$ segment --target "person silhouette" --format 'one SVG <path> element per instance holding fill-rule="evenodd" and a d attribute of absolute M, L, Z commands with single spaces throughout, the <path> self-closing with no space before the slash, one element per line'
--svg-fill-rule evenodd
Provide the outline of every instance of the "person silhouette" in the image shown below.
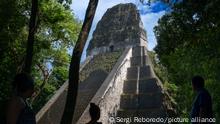
<path fill-rule="evenodd" d="M 90 107 L 89 112 L 91 119 L 87 124 L 103 124 L 100 122 L 96 122 L 99 120 L 100 116 L 100 108 L 94 103 L 90 103 Z"/>
<path fill-rule="evenodd" d="M 32 96 L 34 92 L 34 82 L 31 76 L 25 73 L 21 73 L 16 75 L 13 82 L 12 83 L 13 93 L 12 97 L 9 102 L 6 113 L 6 123 L 9 124 L 36 124 L 35 114 L 34 113 L 30 106 L 28 104 L 26 100 L 28 98 Z"/>
<path fill-rule="evenodd" d="M 193 91 L 197 92 L 196 93 L 196 96 L 194 100 L 191 112 L 191 122 L 194 123 L 201 123 L 198 121 L 202 121 L 199 119 L 206 118 L 213 118 L 212 103 L 212 99 L 209 93 L 204 87 L 204 83 L 205 83 L 203 78 L 200 76 L 194 76 L 192 79 L 192 87 Z"/>

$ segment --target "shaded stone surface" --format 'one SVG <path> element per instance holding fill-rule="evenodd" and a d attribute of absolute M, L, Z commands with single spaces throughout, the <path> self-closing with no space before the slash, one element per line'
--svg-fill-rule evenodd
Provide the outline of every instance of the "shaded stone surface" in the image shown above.
<path fill-rule="evenodd" d="M 79 85 L 80 88 L 78 92 L 76 107 L 74 114 L 73 124 L 75 124 L 77 120 L 81 115 L 98 89 L 101 85 L 101 84 L 105 79 L 107 77 L 108 73 L 102 70 L 97 70 L 93 72 L 92 72 L 90 76 L 83 82 Z M 55 100 L 53 104 L 50 108 L 38 122 L 38 124 L 59 124 L 61 119 L 64 108 L 65 102 L 66 100 L 67 90 L 64 90 L 64 92 L 62 92 L 56 101 Z M 99 75 L 98 77 L 93 75 Z"/>
<path fill-rule="evenodd" d="M 73 124 L 76 124 L 76 122 L 83 112 L 97 91 L 100 87 L 103 82 L 108 75 L 114 65 L 117 61 L 121 54 L 121 52 L 115 52 L 111 53 L 94 56 L 88 63 L 80 73 L 81 77 L 83 76 L 83 77 L 79 85 L 76 107 L 74 114 Z M 67 84 L 66 82 L 57 93 L 56 93 L 49 102 L 50 102 L 48 106 L 47 105 L 37 114 L 41 116 L 40 118 L 39 118 L 37 123 L 40 124 L 60 124 L 60 122 L 64 108 L 66 99 L 67 91 Z M 104 62 L 102 65 L 100 63 Z M 111 60 L 108 59 L 112 58 L 111 59 Z M 53 97 L 57 97 L 55 98 L 53 98 Z"/>
<path fill-rule="evenodd" d="M 148 118 L 167 117 L 168 115 L 166 108 L 164 104 L 165 101 L 164 96 L 162 89 L 162 87 L 160 86 L 158 81 L 154 74 L 147 55 L 146 46 L 135 46 L 137 47 L 133 47 L 132 56 L 130 59 L 131 65 L 131 67 L 127 69 L 127 78 L 124 82 L 123 94 L 121 95 L 120 106 L 119 111 L 118 109 L 116 117 L 125 118 L 136 118 L 134 117 L 143 118 L 141 117 Z M 134 124 L 139 123 L 133 120 L 131 120 L 131 124 Z M 116 121 L 116 123 L 124 123 L 122 122 Z"/>
<path fill-rule="evenodd" d="M 92 55 L 97 54 L 102 52 L 115 51 L 119 49 L 123 49 L 126 47 L 133 46 L 141 43 L 141 38 L 145 40 L 146 43 L 146 33 L 143 28 L 143 25 L 141 21 L 139 13 L 135 5 L 131 3 L 127 3 L 129 4 L 120 4 L 113 7 L 107 10 L 107 11 L 102 18 L 98 23 L 96 28 L 94 32 L 93 33 L 93 37 L 91 40 L 87 50 L 88 55 Z"/>
<path fill-rule="evenodd" d="M 112 70 L 108 76 L 105 80 L 102 85 L 97 92 L 90 102 L 92 102 L 99 106 L 101 110 L 101 113 L 100 120 L 98 120 L 104 124 L 108 124 L 109 122 L 109 117 L 112 117 L 112 115 L 115 115 L 120 103 L 120 96 L 123 91 L 123 83 L 126 78 L 127 68 L 130 67 L 130 62 L 128 61 L 131 56 L 131 48 L 129 48 L 124 51 L 121 56 L 118 60 L 117 62 L 114 66 Z M 84 124 L 90 121 L 89 108 L 91 107 L 88 105 L 86 109 L 83 113 L 79 120 L 78 120 L 77 124 Z"/>

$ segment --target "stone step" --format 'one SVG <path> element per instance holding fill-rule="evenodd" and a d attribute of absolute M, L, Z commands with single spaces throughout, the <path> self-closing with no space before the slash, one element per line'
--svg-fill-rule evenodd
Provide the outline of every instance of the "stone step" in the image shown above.
<path fill-rule="evenodd" d="M 147 55 L 148 53 L 147 52 L 147 48 L 145 47 L 143 47 L 143 55 Z"/>
<path fill-rule="evenodd" d="M 146 79 L 154 77 L 153 76 L 153 75 L 150 65 L 145 65 L 147 66 L 141 66 L 140 68 L 139 79 Z"/>
<path fill-rule="evenodd" d="M 137 75 L 138 77 L 138 67 L 129 67 L 127 70 L 127 77 L 128 81 L 130 79 L 138 79 Z"/>
<path fill-rule="evenodd" d="M 143 67 L 145 65 L 149 65 L 150 64 L 150 60 L 148 55 L 146 54 L 142 57 L 144 57 L 143 60 Z"/>
<path fill-rule="evenodd" d="M 142 93 L 140 94 L 145 93 L 153 93 L 160 92 L 161 91 L 160 86 L 159 86 L 156 78 L 151 78 L 147 79 L 139 80 L 139 93 Z"/>
<path fill-rule="evenodd" d="M 142 55 L 143 51 L 142 53 L 143 47 L 144 46 L 136 46 L 132 48 L 132 56 L 142 56 L 143 54 Z"/>
<path fill-rule="evenodd" d="M 156 108 L 161 107 L 163 102 L 163 98 L 162 93 L 153 93 L 151 94 L 139 94 L 139 108 L 142 109 Z"/>
<path fill-rule="evenodd" d="M 122 94 L 121 97 L 120 104 L 120 108 L 123 109 L 137 109 L 138 107 L 138 94 Z"/>
<path fill-rule="evenodd" d="M 145 56 L 134 56 L 130 58 L 131 64 L 131 66 L 143 66 L 149 64 L 148 56 L 144 55 Z"/>
<path fill-rule="evenodd" d="M 163 99 L 162 97 L 162 93 L 150 93 L 146 94 L 146 93 L 144 94 L 123 94 L 121 95 L 120 108 L 123 109 L 144 109 L 153 108 L 157 108 L 163 105 L 162 104 Z"/>
<path fill-rule="evenodd" d="M 166 117 L 166 114 L 167 116 L 165 109 L 164 111 L 163 107 L 158 107 L 160 108 L 144 109 L 119 109 L 117 112 L 117 117 L 124 118 L 133 117 L 131 118 L 136 117 L 142 118 L 140 117 L 149 118 L 153 118 L 162 117 Z"/>
<path fill-rule="evenodd" d="M 125 94 L 129 94 L 130 92 L 130 94 L 141 93 L 155 93 L 161 91 L 159 86 L 158 86 L 156 78 L 151 78 L 147 79 L 143 79 L 138 81 L 138 87 L 137 84 L 137 80 L 127 80 L 124 82 L 124 86 L 123 91 Z"/>
<path fill-rule="evenodd" d="M 131 93 L 129 94 L 133 94 L 137 93 L 137 80 L 127 80 L 125 81 L 124 82 L 123 93 L 127 94 Z"/>
<path fill-rule="evenodd" d="M 127 71 L 127 77 L 128 81 L 130 79 L 146 79 L 154 77 L 153 76 L 153 74 L 149 65 L 145 65 L 145 66 L 138 67 L 138 66 L 129 67 Z M 138 76 L 139 73 L 139 78 Z"/>

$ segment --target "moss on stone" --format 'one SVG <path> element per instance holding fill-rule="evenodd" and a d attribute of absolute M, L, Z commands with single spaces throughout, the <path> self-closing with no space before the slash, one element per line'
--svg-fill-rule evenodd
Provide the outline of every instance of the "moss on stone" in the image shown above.
<path fill-rule="evenodd" d="M 115 52 L 107 53 L 95 55 L 90 61 L 83 69 L 80 73 L 80 82 L 82 82 L 89 77 L 90 73 L 96 70 L 99 70 L 100 69 L 108 73 L 110 72 L 115 64 L 122 53 L 122 51 L 117 51 Z"/>

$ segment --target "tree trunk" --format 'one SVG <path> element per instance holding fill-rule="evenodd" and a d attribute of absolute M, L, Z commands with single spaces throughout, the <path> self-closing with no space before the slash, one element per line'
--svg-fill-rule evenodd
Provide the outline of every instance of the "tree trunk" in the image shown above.
<path fill-rule="evenodd" d="M 36 29 L 37 16 L 38 6 L 38 0 L 32 0 L 31 15 L 30 14 L 29 28 L 29 32 L 27 44 L 26 51 L 26 55 L 24 65 L 22 71 L 25 72 L 30 73 L 31 71 L 32 62 L 33 54 L 34 37 L 34 36 Z"/>
<path fill-rule="evenodd" d="M 62 114 L 61 124 L 71 124 L 72 122 L 73 117 L 76 103 L 78 88 L 79 79 L 79 75 L 80 61 L 82 53 L 90 31 L 93 20 L 98 3 L 98 0 L 90 0 L 89 3 L 86 13 L 83 25 L 81 30 L 77 41 L 73 50 L 72 56 L 70 64 L 69 73 L 69 81 L 67 97 L 63 115 Z"/>

